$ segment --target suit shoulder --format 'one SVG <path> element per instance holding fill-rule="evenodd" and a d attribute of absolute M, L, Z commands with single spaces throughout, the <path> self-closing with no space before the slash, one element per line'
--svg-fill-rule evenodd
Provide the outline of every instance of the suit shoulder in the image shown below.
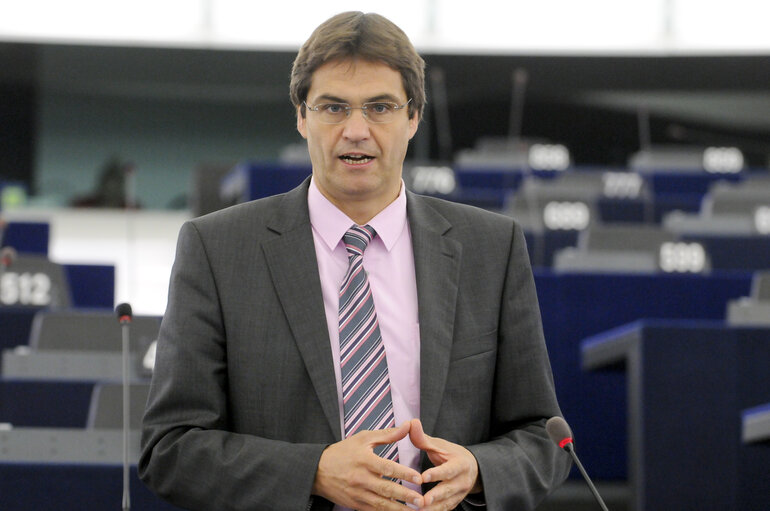
<path fill-rule="evenodd" d="M 461 227 L 465 226 L 472 229 L 482 229 L 487 228 L 497 230 L 511 230 L 516 223 L 512 217 L 473 206 L 433 197 L 423 196 L 416 196 L 417 200 L 422 201 L 427 205 L 446 218 L 455 227 Z"/>
<path fill-rule="evenodd" d="M 237 222 L 247 218 L 253 221 L 256 219 L 267 217 L 270 211 L 275 209 L 285 194 L 282 194 L 238 204 L 194 218 L 190 221 L 200 227 L 215 226 L 220 226 L 232 222 Z"/>
<path fill-rule="evenodd" d="M 290 228 L 304 222 L 298 218 L 308 218 L 306 214 L 302 217 L 301 200 L 296 208 L 294 202 L 290 205 L 284 202 L 288 194 L 281 194 L 236 205 L 189 220 L 181 229 L 180 236 L 184 233 L 188 235 L 194 232 L 209 246 L 218 248 L 241 245 L 266 239 L 276 235 L 271 229 L 271 225 L 286 225 Z M 291 220 L 287 221 L 283 216 L 286 211 L 290 211 Z M 309 219 L 304 221 L 309 223 Z"/>

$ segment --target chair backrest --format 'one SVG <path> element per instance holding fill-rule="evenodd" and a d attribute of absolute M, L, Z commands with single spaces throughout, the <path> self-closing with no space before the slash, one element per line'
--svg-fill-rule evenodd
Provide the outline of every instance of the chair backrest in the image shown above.
<path fill-rule="evenodd" d="M 674 145 L 656 145 L 636 152 L 629 159 L 629 167 L 637 171 L 644 172 L 654 171 L 657 172 L 691 172 L 693 173 L 702 172 L 703 166 L 703 149 L 695 147 L 685 147 Z"/>
<path fill-rule="evenodd" d="M 586 269 L 602 271 L 604 266 L 607 271 L 636 271 L 647 272 L 659 270 L 668 273 L 708 273 L 711 269 L 711 258 L 701 243 L 677 241 L 675 234 L 654 226 L 625 224 L 611 225 L 596 224 L 579 233 L 577 246 L 565 254 L 559 254 L 554 260 L 554 267 L 558 265 L 560 269 Z"/>
<path fill-rule="evenodd" d="M 755 219 L 747 215 L 724 214 L 713 216 L 709 214 L 694 214 L 676 210 L 666 214 L 663 219 L 662 224 L 664 230 L 674 233 L 679 236 L 686 235 L 698 235 L 734 237 L 739 236 L 752 236 L 756 233 Z"/>
<path fill-rule="evenodd" d="M 2 289 L 0 293 L 0 305 L 20 307 L 53 308 L 65 308 L 71 306 L 71 300 L 69 284 L 61 265 L 52 262 L 44 255 L 20 254 L 2 274 Z"/>
<path fill-rule="evenodd" d="M 42 350 L 102 351 L 120 351 L 122 347 L 122 332 L 116 316 L 112 311 L 83 311 L 68 309 L 70 310 L 41 311 L 36 314 L 32 325 L 29 344 L 33 349 Z M 145 350 L 150 343 L 157 338 L 160 325 L 160 318 L 152 316 L 133 316 L 130 328 L 130 345 L 132 353 Z"/>
<path fill-rule="evenodd" d="M 91 429 L 120 429 L 123 425 L 123 389 L 120 383 L 99 383 L 94 386 L 92 394 L 86 428 Z M 131 430 L 137 430 L 141 428 L 142 419 L 149 392 L 149 384 L 130 384 L 129 389 L 129 424 Z"/>
<path fill-rule="evenodd" d="M 590 175 L 565 174 L 557 178 L 547 179 L 528 177 L 523 180 L 518 190 L 510 197 L 506 213 L 517 219 L 524 227 L 540 231 L 544 229 L 555 230 L 583 230 L 597 220 L 598 216 L 597 200 L 602 196 L 604 186 L 600 174 Z"/>
<path fill-rule="evenodd" d="M 701 210 L 704 215 L 728 215 L 732 214 L 753 215 L 756 209 L 761 206 L 770 206 L 770 179 L 754 177 L 738 183 L 715 183 L 704 197 Z"/>
<path fill-rule="evenodd" d="M 617 251 L 639 251 L 657 254 L 663 243 L 675 241 L 676 236 L 672 233 L 655 226 L 643 225 L 632 225 L 594 225 L 580 234 L 578 241 L 578 247 L 588 250 Z"/>
<path fill-rule="evenodd" d="M 528 144 L 520 140 L 494 137 L 483 137 L 477 140 L 473 148 L 459 150 L 454 157 L 454 164 L 459 167 L 470 168 L 528 169 Z"/>
<path fill-rule="evenodd" d="M 770 302 L 770 271 L 756 272 L 753 277 L 751 295 L 754 300 L 764 302 Z"/>
<path fill-rule="evenodd" d="M 641 251 L 584 251 L 571 246 L 555 252 L 553 266 L 554 272 L 610 273 L 643 274 L 653 274 L 659 271 L 659 266 L 655 254 Z"/>

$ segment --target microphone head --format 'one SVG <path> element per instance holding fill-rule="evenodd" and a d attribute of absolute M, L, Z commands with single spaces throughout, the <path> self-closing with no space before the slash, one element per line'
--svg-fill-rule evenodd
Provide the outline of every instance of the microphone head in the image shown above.
<path fill-rule="evenodd" d="M 546 431 L 553 442 L 563 449 L 567 449 L 567 446 L 573 446 L 573 441 L 571 429 L 567 423 L 562 417 L 555 416 L 546 421 Z"/>
<path fill-rule="evenodd" d="M 523 85 L 527 83 L 529 78 L 529 74 L 527 69 L 519 67 L 514 70 L 513 77 L 515 84 Z"/>
<path fill-rule="evenodd" d="M 11 247 L 4 247 L 0 252 L 0 265 L 5 268 L 9 267 L 13 264 L 17 257 L 17 253 L 15 249 Z"/>
<path fill-rule="evenodd" d="M 126 303 L 122 303 L 117 306 L 115 310 L 119 320 L 121 323 L 126 322 L 130 322 L 132 318 L 132 309 L 130 304 Z"/>

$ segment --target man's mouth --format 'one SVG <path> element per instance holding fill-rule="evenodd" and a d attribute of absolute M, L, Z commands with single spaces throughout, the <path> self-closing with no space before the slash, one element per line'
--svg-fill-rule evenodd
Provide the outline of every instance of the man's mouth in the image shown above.
<path fill-rule="evenodd" d="M 345 154 L 338 157 L 345 163 L 351 165 L 362 165 L 368 163 L 374 159 L 374 157 L 366 155 L 360 154 Z"/>

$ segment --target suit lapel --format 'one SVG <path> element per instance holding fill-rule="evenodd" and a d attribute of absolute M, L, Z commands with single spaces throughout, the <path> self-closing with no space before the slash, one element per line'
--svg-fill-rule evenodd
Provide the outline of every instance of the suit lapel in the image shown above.
<path fill-rule="evenodd" d="M 286 195 L 267 225 L 277 236 L 263 243 L 262 247 L 275 288 L 311 380 L 336 439 L 341 440 L 338 400 L 334 369 L 315 252 L 307 205 L 307 185 L 308 181 Z"/>
<path fill-rule="evenodd" d="M 408 192 L 407 208 L 414 253 L 419 309 L 421 355 L 420 368 L 420 416 L 426 433 L 432 434 L 436 423 L 445 387 L 451 353 L 462 247 L 458 242 L 445 236 L 451 228 L 451 224 L 420 197 Z"/>

